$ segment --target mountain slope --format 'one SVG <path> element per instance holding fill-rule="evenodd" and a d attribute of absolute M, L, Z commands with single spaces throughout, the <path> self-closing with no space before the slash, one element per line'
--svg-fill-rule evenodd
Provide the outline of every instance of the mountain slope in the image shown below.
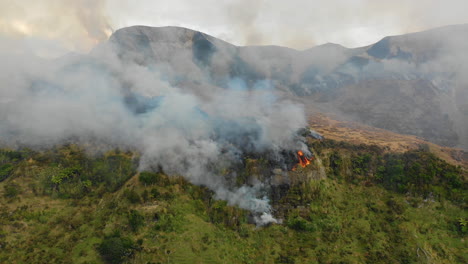
<path fill-rule="evenodd" d="M 92 52 L 98 57 L 109 50 L 114 50 L 123 61 L 130 60 L 146 66 L 150 66 L 162 73 L 174 85 L 187 88 L 209 97 L 209 90 L 239 85 L 246 89 L 253 89 L 259 81 L 266 80 L 280 93 L 292 97 L 307 97 L 308 102 L 327 109 L 331 109 L 345 119 L 349 119 L 400 133 L 417 135 L 439 144 L 468 148 L 468 80 L 463 73 L 468 69 L 468 59 L 465 53 L 468 44 L 468 25 L 457 25 L 416 33 L 385 38 L 369 47 L 350 49 L 334 44 L 327 44 L 302 51 L 276 46 L 266 46 L 238 47 L 200 32 L 176 27 L 155 28 L 139 26 L 121 29 L 115 32 L 108 42 Z"/>

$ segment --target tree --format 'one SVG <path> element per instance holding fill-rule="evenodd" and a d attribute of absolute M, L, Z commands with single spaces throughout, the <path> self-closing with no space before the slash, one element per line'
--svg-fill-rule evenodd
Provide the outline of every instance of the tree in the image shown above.
<path fill-rule="evenodd" d="M 98 247 L 99 252 L 103 258 L 107 263 L 123 263 L 127 259 L 132 257 L 134 253 L 138 248 L 134 241 L 127 237 L 121 237 L 119 233 L 115 233 L 113 236 L 105 238 L 102 242 Z"/>

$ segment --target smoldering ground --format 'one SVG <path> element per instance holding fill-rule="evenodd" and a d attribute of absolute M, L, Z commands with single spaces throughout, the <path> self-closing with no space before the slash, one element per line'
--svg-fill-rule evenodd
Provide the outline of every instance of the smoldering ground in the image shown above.
<path fill-rule="evenodd" d="M 304 147 L 294 139 L 295 132 L 306 124 L 302 107 L 292 102 L 279 98 L 275 93 L 271 83 L 264 80 L 247 88 L 238 80 L 231 80 L 227 88 L 216 87 L 210 90 L 210 97 L 201 97 L 188 88 L 171 85 L 158 69 L 158 65 L 142 66 L 128 60 L 123 61 L 112 51 L 106 50 L 105 54 L 95 54 L 91 56 L 71 55 L 55 60 L 45 60 L 26 53 L 14 54 L 4 53 L 0 71 L 0 143 L 9 147 L 47 148 L 70 142 L 81 144 L 97 144 L 111 148 L 131 149 L 141 153 L 140 170 L 162 168 L 166 173 L 182 175 L 194 184 L 205 185 L 214 191 L 217 198 L 226 200 L 231 204 L 250 210 L 258 215 L 258 224 L 277 221 L 270 215 L 271 208 L 261 183 L 251 186 L 233 187 L 229 182 L 236 176 L 235 172 L 221 176 L 219 170 L 241 161 L 246 152 L 265 152 L 274 153 L 283 150 L 296 150 Z"/>

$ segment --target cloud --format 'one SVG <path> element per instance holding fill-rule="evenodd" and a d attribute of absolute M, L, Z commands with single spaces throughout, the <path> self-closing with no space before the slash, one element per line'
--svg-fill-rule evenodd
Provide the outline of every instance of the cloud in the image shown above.
<path fill-rule="evenodd" d="M 26 42 L 30 48 L 36 47 L 30 44 L 31 39 L 44 42 L 56 42 L 48 48 L 58 47 L 62 50 L 81 51 L 79 52 L 88 51 L 99 42 L 107 39 L 112 30 L 105 14 L 106 0 L 43 0 L 39 1 L 31 0 L 14 1 L 6 0 L 0 0 L 0 34 L 9 38 L 14 38 L 19 42 Z"/>
<path fill-rule="evenodd" d="M 402 34 L 450 24 L 468 23 L 468 19 L 464 11 L 468 8 L 468 2 L 463 0 L 450 0 L 442 2 L 438 0 L 416 0 L 412 1 L 400 0 L 393 1 L 373 0 L 332 0 L 328 1 L 308 0 L 274 1 L 258 0 L 253 1 L 241 0 L 204 0 L 195 2 L 187 0 L 177 0 L 169 2 L 158 0 L 131 1 L 125 0 L 108 1 L 108 12 L 113 25 L 118 28 L 136 24 L 159 26 L 173 25 L 188 27 L 208 33 L 239 45 L 281 45 L 301 49 L 309 48 L 315 45 L 330 42 L 341 44 L 350 47 L 363 46 L 377 41 L 385 36 Z"/>
<path fill-rule="evenodd" d="M 450 24 L 468 23 L 465 12 L 468 8 L 468 2 L 464 0 L 416 0 L 412 1 L 396 0 L 391 2 L 382 0 L 332 0 L 328 1 L 308 0 L 292 0 L 288 1 L 270 0 L 202 0 L 198 1 L 182 0 L 165 1 L 161 0 L 43 0 L 39 1 L 29 0 L 18 1 L 0 0 L 0 35 L 23 37 L 58 42 L 48 49 L 59 46 L 63 49 L 82 52 L 88 51 L 97 43 L 107 38 L 112 30 L 135 25 L 164 26 L 182 26 L 202 31 L 238 45 L 279 45 L 302 49 L 329 42 L 337 43 L 349 47 L 364 46 L 377 41 L 385 36 L 402 34 Z"/>

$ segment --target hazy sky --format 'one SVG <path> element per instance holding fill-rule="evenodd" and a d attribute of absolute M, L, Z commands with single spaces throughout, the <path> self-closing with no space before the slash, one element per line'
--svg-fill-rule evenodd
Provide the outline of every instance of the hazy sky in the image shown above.
<path fill-rule="evenodd" d="M 6 42 L 4 38 L 19 40 L 25 45 L 44 50 L 63 50 L 86 51 L 100 41 L 105 39 L 113 30 L 132 25 L 164 26 L 168 25 L 183 26 L 202 31 L 238 45 L 264 45 L 271 44 L 303 49 L 329 42 L 338 43 L 348 47 L 364 46 L 377 41 L 385 36 L 407 33 L 450 24 L 468 23 L 468 0 L 462 0 L 286 0 L 161 0 L 0 0 L 0 40 Z"/>

